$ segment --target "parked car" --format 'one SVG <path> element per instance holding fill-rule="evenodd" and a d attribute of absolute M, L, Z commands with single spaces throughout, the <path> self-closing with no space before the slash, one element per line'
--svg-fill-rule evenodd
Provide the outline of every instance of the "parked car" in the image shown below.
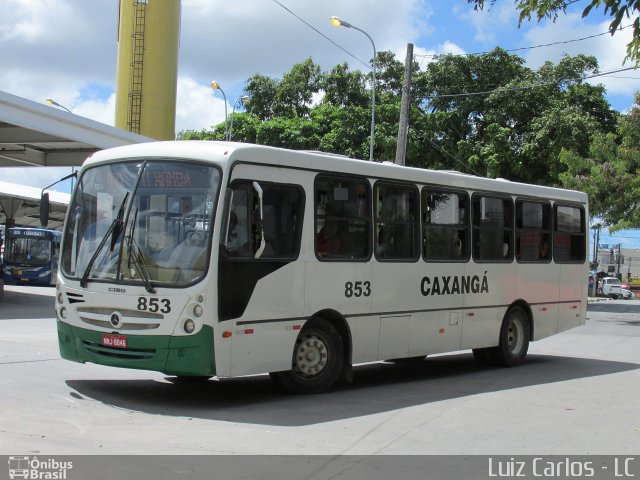
<path fill-rule="evenodd" d="M 622 293 L 622 298 L 626 300 L 631 300 L 635 299 L 635 293 L 628 289 L 623 289 L 625 288 L 621 289 Z"/>
<path fill-rule="evenodd" d="M 614 277 L 603 277 L 599 283 L 598 294 L 603 296 L 610 297 L 614 299 L 623 298 L 621 283 L 619 279 Z"/>

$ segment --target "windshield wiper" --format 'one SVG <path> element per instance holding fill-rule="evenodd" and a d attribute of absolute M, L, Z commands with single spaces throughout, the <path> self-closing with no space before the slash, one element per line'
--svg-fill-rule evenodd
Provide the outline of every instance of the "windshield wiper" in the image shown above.
<path fill-rule="evenodd" d="M 129 192 L 127 192 L 120 206 L 117 217 L 114 219 L 87 265 L 80 282 L 81 287 L 86 288 L 91 270 L 97 258 L 109 239 L 111 240 L 110 250 L 112 252 L 122 231 L 123 220 L 125 209 L 125 205 L 129 196 Z"/>
<path fill-rule="evenodd" d="M 133 220 L 130 225 L 129 236 L 127 237 L 127 243 L 128 257 L 127 268 L 131 269 L 131 262 L 133 258 L 135 263 L 134 266 L 138 272 L 144 283 L 146 291 L 149 293 L 156 293 L 151 282 L 151 277 L 140 248 L 134 238 L 134 234 L 137 220 L 138 208 L 136 208 Z"/>

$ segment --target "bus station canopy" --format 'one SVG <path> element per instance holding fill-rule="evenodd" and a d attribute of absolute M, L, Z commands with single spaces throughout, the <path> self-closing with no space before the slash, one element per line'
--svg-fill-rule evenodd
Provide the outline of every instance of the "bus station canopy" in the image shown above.
<path fill-rule="evenodd" d="M 137 143 L 149 142 L 153 139 L 107 125 L 43 104 L 0 91 L 0 167 L 66 167 L 79 166 L 92 153 L 102 149 Z M 40 226 L 39 215 L 40 189 L 5 182 L 0 172 L 0 224 L 9 224 L 19 226 Z M 51 209 L 49 227 L 61 229 L 65 214 L 69 201 L 69 194 L 50 192 Z"/>
<path fill-rule="evenodd" d="M 80 166 L 89 155 L 97 150 L 136 143 L 149 142 L 153 139 L 104 124 L 43 104 L 0 91 L 0 167 L 58 166 Z"/>
<path fill-rule="evenodd" d="M 0 181 L 0 224 L 6 224 L 8 218 L 14 220 L 16 226 L 33 227 L 40 227 L 40 208 L 39 208 L 41 193 L 40 188 L 21 185 Z M 70 195 L 66 193 L 53 191 L 48 191 L 50 199 L 50 208 L 48 228 L 61 230 L 70 199 Z"/>

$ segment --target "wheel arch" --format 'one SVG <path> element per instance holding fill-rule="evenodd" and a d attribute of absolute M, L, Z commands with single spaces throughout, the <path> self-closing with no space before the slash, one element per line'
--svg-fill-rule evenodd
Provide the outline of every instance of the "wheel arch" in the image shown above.
<path fill-rule="evenodd" d="M 343 356 L 343 374 L 346 381 L 351 383 L 353 379 L 352 368 L 352 337 L 350 329 L 345 317 L 340 313 L 333 309 L 323 309 L 313 314 L 309 319 L 310 320 L 314 318 L 321 318 L 330 323 L 337 330 L 341 337 L 343 342 L 344 355 Z"/>

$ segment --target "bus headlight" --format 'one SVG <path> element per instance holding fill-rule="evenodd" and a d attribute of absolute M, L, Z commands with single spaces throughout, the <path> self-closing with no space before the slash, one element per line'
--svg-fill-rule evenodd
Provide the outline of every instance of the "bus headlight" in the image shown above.
<path fill-rule="evenodd" d="M 203 307 L 200 305 L 198 304 L 194 306 L 193 313 L 196 317 L 201 317 L 203 314 Z"/>
<path fill-rule="evenodd" d="M 62 292 L 58 292 L 57 299 L 58 303 L 62 305 L 64 303 L 63 300 L 63 296 Z"/>
<path fill-rule="evenodd" d="M 195 329 L 195 324 L 193 320 L 189 319 L 187 319 L 184 324 L 184 331 L 189 334 L 193 333 L 193 332 Z"/>
<path fill-rule="evenodd" d="M 68 318 L 67 317 L 67 311 L 66 307 L 62 307 L 60 311 L 60 316 L 64 319 Z"/>

